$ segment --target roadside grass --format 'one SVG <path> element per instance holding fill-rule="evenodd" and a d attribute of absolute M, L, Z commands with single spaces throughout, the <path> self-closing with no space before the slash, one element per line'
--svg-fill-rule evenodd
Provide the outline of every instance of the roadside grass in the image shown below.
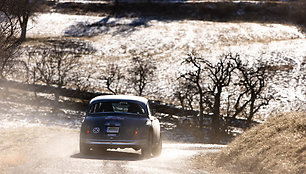
<path fill-rule="evenodd" d="M 264 123 L 250 129 L 238 137 L 217 155 L 204 155 L 198 156 L 195 160 L 196 167 L 201 166 L 203 167 L 208 166 L 218 168 L 211 171 L 215 173 L 284 173 L 288 173 L 301 174 L 306 172 L 306 112 L 297 112 L 295 113 L 285 113 L 271 117 Z"/>

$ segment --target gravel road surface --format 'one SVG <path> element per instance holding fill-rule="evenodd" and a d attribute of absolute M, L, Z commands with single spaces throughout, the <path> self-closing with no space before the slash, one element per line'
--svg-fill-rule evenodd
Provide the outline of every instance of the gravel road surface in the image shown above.
<path fill-rule="evenodd" d="M 224 146 L 218 145 L 188 144 L 180 144 L 168 142 L 163 142 L 163 151 L 160 156 L 147 159 L 142 159 L 139 151 L 135 151 L 132 149 L 114 150 L 110 150 L 104 153 L 98 151 L 94 151 L 88 155 L 84 155 L 80 154 L 78 145 L 79 141 L 79 130 L 59 127 L 54 127 L 39 126 L 35 127 L 30 127 L 5 129 L 0 131 L 0 173 L 17 174 L 25 173 L 32 174 L 36 174 L 49 173 L 53 174 L 66 173 L 88 173 L 93 174 L 97 173 L 128 174 L 148 174 L 165 173 L 169 174 L 202 173 L 209 173 L 192 167 L 190 158 L 200 153 L 212 153 L 217 152 Z"/>

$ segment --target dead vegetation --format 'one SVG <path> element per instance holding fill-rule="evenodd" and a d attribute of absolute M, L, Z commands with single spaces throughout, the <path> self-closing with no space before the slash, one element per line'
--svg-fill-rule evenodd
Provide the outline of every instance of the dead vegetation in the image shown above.
<path fill-rule="evenodd" d="M 227 173 L 291 173 L 300 174 L 305 173 L 306 169 L 306 112 L 301 113 L 285 113 L 272 117 L 264 123 L 252 128 L 234 140 L 229 146 L 216 156 L 214 155 L 206 155 L 202 157 L 197 157 L 197 166 L 207 166 L 204 164 L 208 162 L 208 166 L 218 167 L 212 171 L 215 172 L 220 173 L 220 171 Z"/>

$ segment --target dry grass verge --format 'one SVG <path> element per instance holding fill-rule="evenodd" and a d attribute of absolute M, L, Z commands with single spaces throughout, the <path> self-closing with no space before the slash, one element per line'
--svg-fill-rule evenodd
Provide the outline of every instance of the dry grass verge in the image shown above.
<path fill-rule="evenodd" d="M 286 113 L 272 117 L 267 121 L 265 123 L 252 128 L 237 138 L 225 149 L 217 155 L 203 155 L 197 158 L 197 167 L 201 161 L 202 166 L 213 166 L 218 168 L 211 171 L 215 173 L 290 173 L 301 174 L 306 172 L 306 113 Z"/>

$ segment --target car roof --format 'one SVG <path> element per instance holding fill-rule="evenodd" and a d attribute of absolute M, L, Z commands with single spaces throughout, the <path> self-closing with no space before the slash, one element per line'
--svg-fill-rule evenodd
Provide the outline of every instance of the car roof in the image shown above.
<path fill-rule="evenodd" d="M 101 100 L 131 100 L 141 102 L 146 104 L 148 101 L 149 100 L 143 97 L 136 96 L 124 95 L 100 95 L 102 96 L 98 96 L 94 98 L 90 101 L 90 105 L 93 102 Z"/>

